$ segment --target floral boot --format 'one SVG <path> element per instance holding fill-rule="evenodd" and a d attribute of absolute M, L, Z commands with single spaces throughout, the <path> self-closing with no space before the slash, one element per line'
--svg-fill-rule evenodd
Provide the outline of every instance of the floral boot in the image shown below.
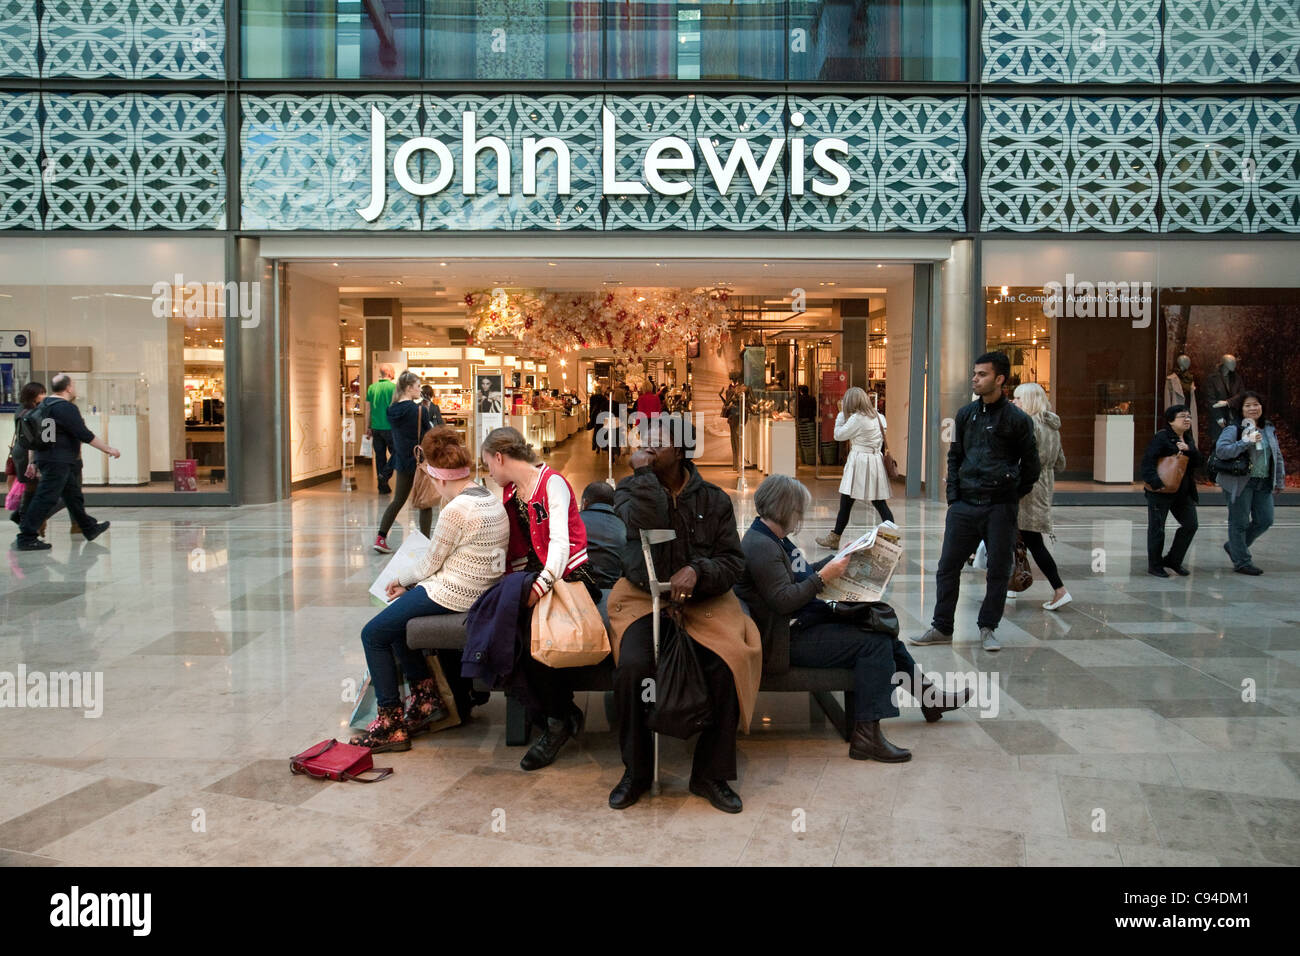
<path fill-rule="evenodd" d="M 413 737 L 427 731 L 431 725 L 445 719 L 448 713 L 437 691 L 435 681 L 431 678 L 420 682 L 414 686 L 412 695 L 409 699 L 405 715 L 405 721 L 409 736 Z"/>
<path fill-rule="evenodd" d="M 379 707 L 377 718 L 367 728 L 367 732 L 352 737 L 348 743 L 370 748 L 373 753 L 409 751 L 411 747 L 410 735 L 401 705 Z"/>

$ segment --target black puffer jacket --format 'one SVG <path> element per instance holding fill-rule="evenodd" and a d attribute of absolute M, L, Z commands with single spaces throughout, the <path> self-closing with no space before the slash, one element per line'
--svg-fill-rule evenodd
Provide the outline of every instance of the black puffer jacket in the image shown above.
<path fill-rule="evenodd" d="M 691 462 L 683 463 L 689 477 L 680 494 L 673 499 L 650 466 L 642 466 L 619 482 L 615 490 L 615 511 L 627 527 L 627 542 L 623 551 L 623 573 L 632 584 L 644 590 L 649 588 L 640 535 L 641 530 L 670 529 L 676 532 L 675 540 L 654 546 L 652 553 L 658 579 L 666 583 L 676 571 L 689 564 L 696 570 L 698 577 L 692 596 L 701 599 L 717 596 L 731 589 L 743 577 L 744 561 L 731 500 L 720 488 L 703 480 Z"/>
<path fill-rule="evenodd" d="M 973 504 L 1017 502 L 1033 489 L 1041 470 L 1033 424 L 1028 416 L 1002 396 L 993 404 L 977 400 L 960 409 L 956 415 L 953 439 L 948 452 L 946 495 L 950 505 L 960 500 Z"/>
<path fill-rule="evenodd" d="M 1159 459 L 1180 454 L 1186 456 L 1189 460 L 1182 482 L 1177 491 L 1173 493 L 1173 497 L 1199 502 L 1199 495 L 1195 481 L 1194 473 L 1205 461 L 1204 457 L 1196 447 L 1189 442 L 1187 452 L 1181 452 L 1177 447 L 1178 435 L 1168 426 L 1155 433 L 1144 453 L 1139 469 L 1143 481 L 1155 488 L 1163 487 L 1157 469 Z"/>

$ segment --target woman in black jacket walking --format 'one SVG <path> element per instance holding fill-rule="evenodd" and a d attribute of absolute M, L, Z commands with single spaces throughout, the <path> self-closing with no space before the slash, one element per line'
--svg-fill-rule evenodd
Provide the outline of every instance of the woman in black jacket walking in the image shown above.
<path fill-rule="evenodd" d="M 428 412 L 422 404 L 421 383 L 418 375 L 408 370 L 398 376 L 393 403 L 388 406 L 387 413 L 391 428 L 392 455 L 391 459 L 393 471 L 396 478 L 393 497 L 383 515 L 373 550 L 382 553 L 391 553 L 386 537 L 412 490 L 416 472 L 415 448 L 431 425 Z M 430 537 L 432 526 L 432 508 L 418 511 L 419 529 L 426 537 Z"/>
<path fill-rule="evenodd" d="M 1197 505 L 1199 498 L 1193 475 L 1194 471 L 1203 461 L 1203 456 L 1186 438 L 1191 425 L 1191 415 L 1186 405 L 1172 405 L 1163 412 L 1167 427 L 1155 434 L 1144 453 L 1140 468 L 1142 478 L 1148 487 L 1144 492 L 1148 507 L 1147 551 L 1149 574 L 1166 579 L 1170 569 L 1181 577 L 1191 574 L 1183 562 L 1198 528 Z M 1187 456 L 1188 461 L 1181 483 L 1175 491 L 1162 491 L 1163 485 L 1157 467 L 1160 460 L 1175 455 Z M 1165 527 L 1167 516 L 1172 513 L 1179 525 L 1169 551 L 1164 553 Z"/>

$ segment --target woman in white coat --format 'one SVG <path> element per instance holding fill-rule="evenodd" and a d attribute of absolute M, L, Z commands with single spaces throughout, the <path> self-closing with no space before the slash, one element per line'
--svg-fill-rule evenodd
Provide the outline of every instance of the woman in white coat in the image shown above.
<path fill-rule="evenodd" d="M 850 442 L 850 449 L 840 485 L 840 505 L 833 533 L 816 540 L 823 548 L 838 549 L 841 536 L 847 525 L 855 500 L 870 501 L 882 520 L 893 521 L 894 516 L 887 503 L 890 487 L 883 454 L 886 424 L 884 416 L 879 414 L 863 389 L 854 386 L 846 392 L 834 428 L 834 440 Z"/>

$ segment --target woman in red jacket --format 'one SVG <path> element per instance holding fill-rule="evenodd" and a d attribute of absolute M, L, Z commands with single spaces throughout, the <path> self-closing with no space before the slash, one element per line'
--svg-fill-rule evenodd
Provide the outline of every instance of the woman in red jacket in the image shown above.
<path fill-rule="evenodd" d="M 532 609 L 559 579 L 584 584 L 595 603 L 600 600 L 600 591 L 588 562 L 585 527 L 579 515 L 578 503 L 568 480 L 539 461 L 532 448 L 517 429 L 504 427 L 492 430 L 482 443 L 482 458 L 493 480 L 503 488 L 503 503 L 511 520 L 506 571 L 537 573 L 527 604 Z M 520 761 L 523 770 L 536 770 L 553 762 L 563 744 L 582 730 L 585 715 L 574 703 L 569 671 L 552 668 L 532 658 L 527 646 L 531 640 L 531 622 L 527 617 L 518 638 L 526 644 L 520 656 L 527 690 L 525 703 L 531 720 L 545 731 Z"/>

